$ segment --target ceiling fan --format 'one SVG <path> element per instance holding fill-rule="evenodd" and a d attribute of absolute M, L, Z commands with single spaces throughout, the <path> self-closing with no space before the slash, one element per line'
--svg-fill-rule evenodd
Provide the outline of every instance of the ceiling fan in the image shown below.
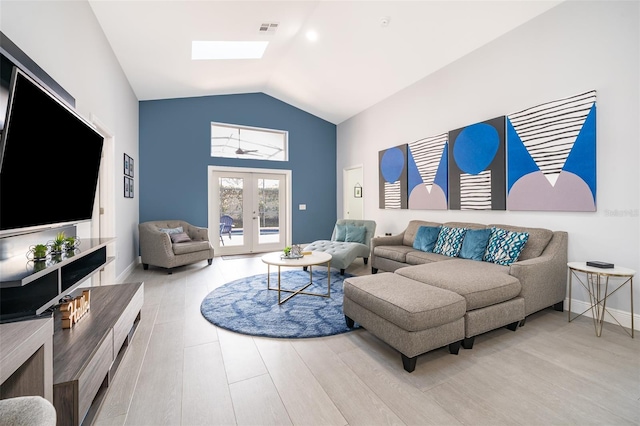
<path fill-rule="evenodd" d="M 241 148 L 240 144 L 241 140 L 240 136 L 240 132 L 238 132 L 238 149 L 234 152 L 238 155 L 253 154 L 251 153 L 258 152 L 258 150 L 257 149 L 249 150 L 245 150 Z M 230 139 L 235 139 L 232 134 L 230 137 Z"/>

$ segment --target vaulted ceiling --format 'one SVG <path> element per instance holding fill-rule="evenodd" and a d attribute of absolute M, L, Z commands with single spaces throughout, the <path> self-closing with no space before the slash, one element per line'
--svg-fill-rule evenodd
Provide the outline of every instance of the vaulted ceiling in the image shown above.
<path fill-rule="evenodd" d="M 557 5 L 563 1 L 480 1 L 202 1 L 180 0 L 166 1 L 88 0 L 138 99 L 144 100 L 242 93 L 263 92 L 333 123 L 338 124 Z M 191 60 L 191 44 L 193 40 L 269 41 L 262 59 L 210 60 Z M 276 32 L 259 32 L 263 23 L 278 23 Z M 319 38 L 314 42 L 307 40 L 306 32 L 315 30 Z"/>

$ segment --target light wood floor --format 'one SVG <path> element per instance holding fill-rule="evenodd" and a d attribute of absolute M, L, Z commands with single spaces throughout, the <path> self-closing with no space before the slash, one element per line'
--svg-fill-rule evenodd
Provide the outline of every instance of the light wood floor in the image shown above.
<path fill-rule="evenodd" d="M 145 281 L 145 299 L 141 321 L 127 353 L 113 379 L 106 399 L 96 421 L 98 425 L 374 425 L 382 424 L 433 425 L 513 425 L 590 424 L 607 425 L 640 424 L 640 336 L 633 340 L 616 326 L 607 324 L 601 338 L 596 337 L 591 319 L 584 318 L 568 324 L 566 314 L 549 309 L 530 316 L 525 326 L 514 332 L 501 329 L 476 337 L 474 348 L 452 356 L 445 347 L 419 357 L 415 371 L 409 375 L 403 370 L 399 354 L 364 330 L 324 338 L 306 339 L 274 339 L 245 336 L 217 328 L 202 318 L 199 309 L 202 299 L 216 287 L 240 277 L 267 272 L 259 257 L 229 260 L 215 258 L 212 267 L 202 263 L 182 268 L 170 275 L 159 269 L 144 271 L 140 265 L 127 281 Z M 359 261 L 347 271 L 356 274 L 369 273 L 369 269 Z"/>

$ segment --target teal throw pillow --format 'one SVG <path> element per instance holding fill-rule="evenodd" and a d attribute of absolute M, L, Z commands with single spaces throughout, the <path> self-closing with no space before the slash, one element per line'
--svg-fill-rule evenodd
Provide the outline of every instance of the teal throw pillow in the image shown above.
<path fill-rule="evenodd" d="M 184 232 L 183 227 L 178 227 L 174 228 L 159 228 L 159 231 L 162 232 L 166 233 L 170 235 L 173 234 L 182 233 Z"/>
<path fill-rule="evenodd" d="M 433 252 L 434 247 L 441 229 L 441 226 L 434 227 L 432 226 L 420 226 L 416 234 L 414 239 L 413 248 L 425 252 Z"/>
<path fill-rule="evenodd" d="M 510 265 L 517 260 L 528 239 L 529 235 L 527 232 L 522 232 L 508 231 L 500 228 L 492 227 L 491 234 L 484 256 L 485 261 L 503 265 Z"/>
<path fill-rule="evenodd" d="M 461 249 L 459 255 L 460 258 L 471 259 L 471 260 L 482 261 L 486 250 L 491 233 L 491 229 L 468 229 L 465 234 Z"/>
<path fill-rule="evenodd" d="M 452 257 L 457 257 L 460 251 L 465 234 L 467 230 L 466 228 L 452 228 L 445 226 L 443 226 L 440 231 L 436 243 L 432 252 Z"/>
<path fill-rule="evenodd" d="M 346 225 L 338 225 L 337 223 L 335 233 L 335 241 L 344 242 L 346 238 Z"/>
<path fill-rule="evenodd" d="M 355 226 L 347 225 L 346 230 L 346 235 L 345 242 L 354 242 L 362 244 L 365 244 L 366 228 L 365 226 Z"/>

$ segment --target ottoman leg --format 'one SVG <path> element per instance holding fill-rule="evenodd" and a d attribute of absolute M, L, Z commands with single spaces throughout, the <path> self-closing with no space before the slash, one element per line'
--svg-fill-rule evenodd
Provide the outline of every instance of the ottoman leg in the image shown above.
<path fill-rule="evenodd" d="M 401 354 L 401 355 L 403 366 L 405 370 L 406 371 L 410 373 L 414 371 L 415 369 L 416 364 L 417 356 L 410 358 L 403 354 Z"/>
<path fill-rule="evenodd" d="M 449 350 L 450 354 L 458 355 L 460 347 L 462 342 L 461 341 L 457 341 L 448 345 Z"/>
<path fill-rule="evenodd" d="M 376 268 L 372 267 L 371 269 L 371 273 L 374 274 L 376 274 L 378 272 L 378 268 Z"/>
<path fill-rule="evenodd" d="M 354 328 L 354 321 L 352 319 L 345 315 L 344 317 L 346 322 L 347 327 L 350 328 Z"/>

